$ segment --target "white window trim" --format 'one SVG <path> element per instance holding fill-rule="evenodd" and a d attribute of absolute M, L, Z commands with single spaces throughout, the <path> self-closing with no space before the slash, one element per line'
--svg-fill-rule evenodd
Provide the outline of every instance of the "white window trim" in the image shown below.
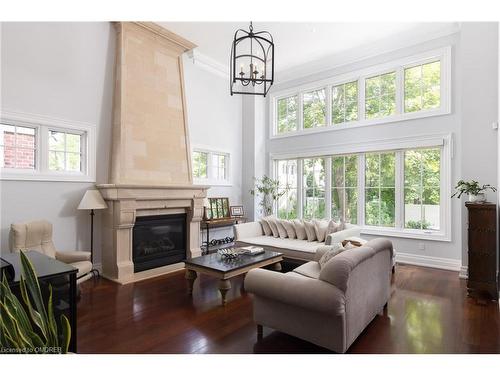
<path fill-rule="evenodd" d="M 15 180 L 69 182 L 96 182 L 96 128 L 94 124 L 67 120 L 45 116 L 5 110 L 1 110 L 0 115 L 1 121 L 7 124 L 21 126 L 31 127 L 36 129 L 36 162 L 35 169 L 31 170 L 27 169 L 1 168 L 0 173 L 0 180 Z M 51 171 L 48 167 L 48 134 L 49 130 L 53 130 L 65 132 L 85 134 L 83 138 L 82 161 L 83 172 L 57 171 Z"/>
<path fill-rule="evenodd" d="M 435 134 L 434 135 L 378 140 L 368 142 L 344 144 L 322 149 L 303 149 L 293 153 L 270 153 L 270 170 L 276 173 L 275 160 L 298 159 L 298 186 L 297 197 L 302 194 L 302 164 L 301 159 L 315 157 L 322 157 L 359 154 L 358 159 L 358 222 L 361 227 L 361 234 L 367 234 L 427 240 L 451 242 L 451 165 L 453 145 L 453 134 Z M 401 172 L 402 154 L 406 149 L 427 148 L 441 147 L 440 193 L 440 231 L 434 231 L 403 228 L 404 208 L 404 197 L 400 197 L 404 183 L 404 176 Z M 364 165 L 364 153 L 386 151 L 396 151 L 396 210 L 395 215 L 397 228 L 368 226 L 364 225 L 365 208 L 364 195 L 365 180 Z M 297 202 L 297 217 L 302 218 L 302 207 L 301 200 Z M 326 177 L 325 193 L 331 190 L 331 180 Z M 325 208 L 326 220 L 331 218 L 331 210 L 329 206 Z M 276 174 L 272 175 L 276 178 Z"/>
<path fill-rule="evenodd" d="M 451 113 L 451 45 L 441 48 L 378 65 L 294 87 L 289 89 L 271 93 L 269 97 L 269 139 L 278 139 L 292 137 L 321 132 L 335 131 L 379 124 L 384 124 L 434 116 L 445 115 Z M 439 108 L 418 111 L 416 112 L 404 113 L 404 85 L 403 72 L 405 68 L 439 60 L 441 64 L 441 95 Z M 392 71 L 396 71 L 396 114 L 392 116 L 370 119 L 365 119 L 365 79 Z M 332 125 L 331 116 L 331 106 L 330 93 L 333 86 L 358 80 L 358 120 Z M 302 99 L 303 93 L 326 87 L 327 93 L 327 115 L 326 126 L 321 126 L 308 129 L 303 128 Z M 297 131 L 293 131 L 279 134 L 277 130 L 277 117 L 276 106 L 279 99 L 289 97 L 297 94 L 299 98 L 297 118 Z"/>
<path fill-rule="evenodd" d="M 195 184 L 199 184 L 215 186 L 232 186 L 231 165 L 231 153 L 227 150 L 215 149 L 207 146 L 201 145 L 193 145 L 191 149 L 191 163 L 192 161 L 193 153 L 198 152 L 207 153 L 207 178 L 198 178 L 193 176 L 193 181 Z M 216 179 L 211 176 L 212 172 L 212 154 L 225 155 L 226 159 L 225 172 L 226 179 L 222 180 Z"/>

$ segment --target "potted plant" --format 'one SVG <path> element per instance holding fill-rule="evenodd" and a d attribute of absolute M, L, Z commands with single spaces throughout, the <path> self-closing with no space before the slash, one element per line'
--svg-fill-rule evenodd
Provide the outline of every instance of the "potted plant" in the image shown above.
<path fill-rule="evenodd" d="M 24 304 L 21 303 L 11 290 L 5 274 L 0 285 L 0 352 L 25 354 L 34 353 L 52 354 L 67 353 L 71 336 L 71 329 L 69 321 L 65 315 L 61 316 L 62 335 L 58 335 L 58 329 L 54 314 L 52 299 L 52 286 L 49 286 L 49 300 L 44 302 L 36 274 L 32 264 L 22 250 L 20 253 L 22 272 L 20 283 L 20 290 Z"/>
<path fill-rule="evenodd" d="M 279 182 L 265 175 L 260 179 L 254 177 L 255 183 L 255 188 L 249 192 L 253 195 L 259 195 L 261 198 L 260 204 L 263 216 L 267 216 L 273 214 L 273 208 L 276 201 L 287 192 L 290 188 L 287 184 L 284 188 L 279 186 Z"/>
<path fill-rule="evenodd" d="M 485 192 L 489 189 L 496 193 L 497 189 L 489 184 L 487 184 L 480 186 L 478 182 L 474 180 L 470 181 L 466 181 L 460 180 L 455 187 L 456 192 L 452 196 L 452 198 L 456 196 L 459 200 L 463 194 L 468 194 L 468 201 L 473 202 L 485 202 L 486 200 Z"/>

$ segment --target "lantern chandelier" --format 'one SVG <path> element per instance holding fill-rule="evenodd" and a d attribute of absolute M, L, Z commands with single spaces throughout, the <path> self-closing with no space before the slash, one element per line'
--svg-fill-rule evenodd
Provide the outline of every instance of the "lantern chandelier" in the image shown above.
<path fill-rule="evenodd" d="M 231 50 L 230 73 L 230 89 L 231 95 L 236 94 L 261 95 L 265 97 L 273 83 L 274 79 L 274 44 L 273 39 L 270 33 L 266 31 L 254 32 L 252 22 L 250 22 L 249 31 L 239 29 L 235 32 Z"/>

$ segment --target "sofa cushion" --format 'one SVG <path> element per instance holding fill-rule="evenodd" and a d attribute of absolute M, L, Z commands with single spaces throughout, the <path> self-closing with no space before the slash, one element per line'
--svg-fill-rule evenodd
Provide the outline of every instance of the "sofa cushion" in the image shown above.
<path fill-rule="evenodd" d="M 302 220 L 296 219 L 294 219 L 293 222 L 294 228 L 296 233 L 297 239 L 301 240 L 305 240 L 307 239 L 307 235 L 305 230 L 305 226 Z"/>
<path fill-rule="evenodd" d="M 304 223 L 305 229 L 307 236 L 307 240 L 310 242 L 317 240 L 315 228 L 314 223 L 311 221 L 303 221 Z"/>
<path fill-rule="evenodd" d="M 263 232 L 264 230 L 264 235 L 269 236 L 273 235 L 272 234 L 272 231 L 270 226 L 266 218 L 262 218 L 260 221 L 260 222 L 262 226 Z"/>
<path fill-rule="evenodd" d="M 304 276 L 316 279 L 318 279 L 321 270 L 320 266 L 318 262 L 311 261 L 304 264 L 294 269 L 292 273 L 296 273 Z"/>
<path fill-rule="evenodd" d="M 285 257 L 304 260 L 313 260 L 319 243 L 315 241 L 310 243 L 306 240 L 291 239 L 287 238 L 286 239 L 276 238 L 269 236 L 258 236 L 254 237 L 245 238 L 236 242 L 236 246 L 243 246 L 254 245 L 263 247 L 267 250 L 283 253 Z"/>
<path fill-rule="evenodd" d="M 338 223 L 331 219 L 328 225 L 326 235 L 330 235 L 328 234 L 334 233 L 341 230 L 341 228 L 340 230 L 342 224 L 339 221 Z"/>
<path fill-rule="evenodd" d="M 277 227 L 276 220 L 274 217 L 270 217 L 266 219 L 269 224 L 272 231 L 272 236 L 276 238 L 279 237 L 279 232 Z"/>
<path fill-rule="evenodd" d="M 329 225 L 329 221 L 327 220 L 312 220 L 315 229 L 316 235 L 318 242 L 324 242 L 326 237 L 328 225 Z"/>
<path fill-rule="evenodd" d="M 288 238 L 293 239 L 297 238 L 296 237 L 296 233 L 292 221 L 288 220 L 282 220 L 282 223 L 287 233 Z"/>
<path fill-rule="evenodd" d="M 276 219 L 275 222 L 276 223 L 280 239 L 281 238 L 287 238 L 288 236 L 287 232 L 283 224 L 283 220 L 279 219 Z"/>

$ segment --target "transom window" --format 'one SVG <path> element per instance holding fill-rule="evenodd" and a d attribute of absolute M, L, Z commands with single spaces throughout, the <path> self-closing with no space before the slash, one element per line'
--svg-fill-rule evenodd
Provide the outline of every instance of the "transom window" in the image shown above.
<path fill-rule="evenodd" d="M 29 169 L 34 170 L 36 166 L 36 129 L 29 127 L 4 124 L 0 124 L 0 152 L 1 156 L 0 161 L 1 168 L 18 169 Z"/>
<path fill-rule="evenodd" d="M 405 69 L 404 74 L 404 108 L 405 112 L 416 112 L 422 110 L 438 108 L 440 105 L 440 94 L 441 66 L 440 61 L 436 61 L 430 63 L 419 65 Z"/>
<path fill-rule="evenodd" d="M 49 130 L 49 169 L 53 171 L 82 172 L 82 134 L 78 134 L 67 132 L 53 130 Z"/>
<path fill-rule="evenodd" d="M 202 183 L 215 184 L 225 184 L 229 183 L 229 154 L 220 152 L 204 150 L 193 150 L 192 155 L 192 168 L 193 178 Z"/>
<path fill-rule="evenodd" d="M 326 89 L 320 89 L 313 91 L 307 92 L 303 94 L 303 127 L 307 129 L 326 125 Z"/>
<path fill-rule="evenodd" d="M 366 79 L 365 84 L 365 117 L 368 119 L 392 116 L 395 114 L 396 102 L 396 72 L 391 72 L 381 75 L 380 75 Z"/>
<path fill-rule="evenodd" d="M 358 120 L 358 85 L 357 81 L 337 85 L 332 87 L 332 124 L 336 124 Z"/>
<path fill-rule="evenodd" d="M 442 173 L 442 157 L 445 146 L 438 146 L 427 148 L 409 148 L 392 151 L 374 152 L 307 158 L 276 160 L 274 166 L 275 176 L 279 181 L 280 189 L 288 185 L 290 189 L 288 193 L 279 199 L 276 206 L 277 215 L 281 218 L 321 218 L 359 224 L 367 231 L 390 231 L 386 234 L 400 233 L 402 236 L 423 238 L 428 235 L 435 239 L 435 232 L 444 238 L 446 228 L 443 224 L 443 207 L 449 207 L 443 197 L 449 196 L 448 177 L 443 180 Z"/>
<path fill-rule="evenodd" d="M 270 98 L 271 120 L 271 136 L 291 136 L 305 133 L 339 129 L 346 127 L 367 126 L 371 125 L 450 113 L 451 104 L 450 87 L 451 65 L 451 47 L 446 47 L 441 49 L 366 68 L 302 85 L 298 87 L 271 94 Z"/>
<path fill-rule="evenodd" d="M 278 100 L 277 109 L 278 107 L 277 113 L 278 133 L 284 133 L 293 131 L 297 130 L 297 126 L 298 100 L 297 96 L 290 96 L 292 97 L 283 98 Z"/>

